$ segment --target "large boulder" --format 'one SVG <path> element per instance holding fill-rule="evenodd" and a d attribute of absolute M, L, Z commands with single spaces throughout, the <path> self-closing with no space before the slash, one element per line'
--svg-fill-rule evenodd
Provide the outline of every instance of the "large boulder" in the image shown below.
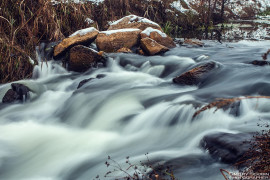
<path fill-rule="evenodd" d="M 98 52 L 93 49 L 86 47 L 82 45 L 78 45 L 76 46 L 71 48 L 70 51 L 69 60 L 69 64 L 68 69 L 72 71 L 81 72 L 85 71 L 92 67 L 97 65 L 99 63 L 105 63 L 105 58 L 98 53 Z"/>
<path fill-rule="evenodd" d="M 169 50 L 168 48 L 158 43 L 154 40 L 150 38 L 146 37 L 146 38 L 141 39 L 141 48 L 142 48 L 144 52 L 146 52 L 147 55 L 155 55 L 163 53 Z"/>
<path fill-rule="evenodd" d="M 130 49 L 135 46 L 139 44 L 139 39 L 141 31 L 140 29 L 121 29 L 117 30 L 103 31 L 98 34 L 96 41 L 97 48 L 101 51 L 110 52 L 118 52 L 116 51 L 122 48 L 126 48 Z"/>
<path fill-rule="evenodd" d="M 216 65 L 214 62 L 209 62 L 205 64 L 198 67 L 192 69 L 173 79 L 173 82 L 177 84 L 188 85 L 197 85 L 202 82 L 202 80 L 206 78 L 213 69 L 215 69 Z"/>
<path fill-rule="evenodd" d="M 162 31 L 162 28 L 156 23 L 146 18 L 137 16 L 135 15 L 128 15 L 130 16 L 126 16 L 119 20 L 112 23 L 108 29 L 109 30 L 123 29 L 128 28 L 136 28 L 141 30 L 145 30 L 147 27 L 151 27 L 158 30 Z"/>
<path fill-rule="evenodd" d="M 148 37 L 154 40 L 158 43 L 166 47 L 171 48 L 176 47 L 176 44 L 174 43 L 172 38 L 166 35 L 166 34 L 159 30 L 155 29 L 151 28 L 153 27 L 149 27 L 147 28 L 143 31 L 141 33 L 141 35 L 140 33 L 142 39 Z"/>
<path fill-rule="evenodd" d="M 77 31 L 71 35 L 67 38 L 66 38 L 57 45 L 54 48 L 54 54 L 53 52 L 54 57 L 60 56 L 61 54 L 73 46 L 80 44 L 87 45 L 92 43 L 96 38 L 99 32 L 98 30 L 92 27 L 90 28 L 88 28 Z"/>
<path fill-rule="evenodd" d="M 229 164 L 233 164 L 242 158 L 243 155 L 248 151 L 251 146 L 249 143 L 244 143 L 244 142 L 249 140 L 252 138 L 252 134 L 246 134 L 242 133 L 238 134 L 220 133 L 216 133 L 218 134 L 207 135 L 202 139 L 200 144 L 203 148 L 209 152 L 209 153 L 213 158 L 221 160 L 221 162 L 227 163 Z"/>
<path fill-rule="evenodd" d="M 2 99 L 2 103 L 12 103 L 18 101 L 22 102 L 26 101 L 29 97 L 29 93 L 30 89 L 26 86 L 22 84 L 16 83 L 12 83 L 11 86 L 12 88 L 7 91 Z"/>

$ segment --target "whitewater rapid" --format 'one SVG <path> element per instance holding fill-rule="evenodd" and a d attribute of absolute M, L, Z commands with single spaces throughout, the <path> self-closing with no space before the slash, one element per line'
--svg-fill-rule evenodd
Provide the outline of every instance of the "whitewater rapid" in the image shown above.
<path fill-rule="evenodd" d="M 247 63 L 258 58 L 269 48 L 270 41 L 227 43 L 221 44 L 211 41 L 206 41 L 207 46 L 202 48 L 178 47 L 173 49 L 162 56 L 144 57 L 132 54 L 109 54 L 108 66 L 105 68 L 93 69 L 81 74 L 67 71 L 57 62 L 50 61 L 36 66 L 33 73 L 33 79 L 18 81 L 31 89 L 31 99 L 27 103 L 7 105 L 0 104 L 0 179 L 7 180 L 79 180 L 94 179 L 98 174 L 101 179 L 111 179 L 124 175 L 119 172 L 115 173 L 113 177 L 105 178 L 104 174 L 111 169 L 104 164 L 109 155 L 122 166 L 126 167 L 125 159 L 128 155 L 133 163 L 138 165 L 140 161 L 147 161 L 145 154 L 149 152 L 148 158 L 154 162 L 172 162 L 176 163 L 175 175 L 182 179 L 224 179 L 218 170 L 229 166 L 215 160 L 200 146 L 200 142 L 204 136 L 212 133 L 223 132 L 234 134 L 242 132 L 247 133 L 261 130 L 257 125 L 260 120 L 269 121 L 270 115 L 270 99 L 247 99 L 241 101 L 238 116 L 232 115 L 227 111 L 211 109 L 203 112 L 194 119 L 192 117 L 196 110 L 217 98 L 225 98 L 240 97 L 250 95 L 270 96 L 270 66 L 258 67 Z M 209 61 L 213 61 L 218 65 L 214 74 L 198 86 L 185 86 L 173 84 L 171 79 L 191 68 Z M 85 79 L 94 78 L 100 74 L 106 75 L 101 79 L 93 79 L 77 89 L 79 82 Z M 0 98 L 2 98 L 11 84 L 2 84 L 0 88 Z"/>

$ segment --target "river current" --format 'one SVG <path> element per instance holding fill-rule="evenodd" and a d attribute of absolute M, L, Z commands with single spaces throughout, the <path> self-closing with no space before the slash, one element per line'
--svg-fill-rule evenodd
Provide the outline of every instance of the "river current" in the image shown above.
<path fill-rule="evenodd" d="M 255 66 L 248 63 L 254 60 L 262 60 L 261 55 L 269 49 L 270 41 L 245 41 L 226 43 L 220 43 L 212 41 L 205 41 L 206 46 L 197 48 L 188 46 L 177 47 L 160 56 L 145 57 L 133 54 L 108 54 L 109 58 L 107 68 L 92 69 L 82 74 L 68 71 L 63 68 L 56 62 L 50 61 L 42 63 L 35 67 L 33 74 L 33 79 L 18 81 L 28 86 L 32 90 L 30 100 L 22 104 L 18 103 L 8 105 L 0 104 L 0 180 L 82 180 L 95 179 L 98 174 L 100 179 L 112 179 L 119 176 L 126 176 L 121 171 L 114 173 L 112 177 L 105 178 L 104 174 L 112 169 L 105 165 L 108 155 L 125 168 L 128 168 L 125 162 L 128 155 L 132 164 L 137 164 L 141 161 L 163 162 L 172 162 L 176 167 L 173 172 L 177 178 L 185 180 L 220 180 L 224 179 L 219 170 L 220 168 L 229 169 L 229 165 L 224 164 L 212 158 L 200 145 L 202 138 L 212 133 L 224 132 L 233 134 L 242 133 L 251 133 L 261 130 L 256 124 L 262 121 L 269 122 L 270 116 L 270 99 L 247 99 L 241 101 L 237 116 L 221 109 L 214 112 L 215 108 L 201 112 L 197 117 L 192 118 L 193 114 L 201 107 L 213 101 L 217 98 L 228 98 L 259 95 L 270 96 L 270 66 Z M 172 83 L 173 78 L 196 66 L 210 61 L 216 63 L 216 67 L 209 77 L 196 86 L 177 85 Z M 84 79 L 93 78 L 102 73 L 104 78 L 91 80 L 77 90 L 78 83 Z M 4 96 L 5 92 L 10 88 L 10 84 L 2 84 L 0 88 L 0 99 Z"/>

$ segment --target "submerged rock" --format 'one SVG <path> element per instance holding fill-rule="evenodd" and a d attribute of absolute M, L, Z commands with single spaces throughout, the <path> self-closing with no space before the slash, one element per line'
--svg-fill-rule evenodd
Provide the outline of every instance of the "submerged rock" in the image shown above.
<path fill-rule="evenodd" d="M 140 33 L 142 39 L 148 37 L 154 40 L 158 43 L 168 48 L 171 48 L 176 47 L 176 44 L 174 43 L 172 38 L 166 35 L 166 34 L 159 30 L 155 29 L 151 28 L 153 27 L 149 27 L 147 28 L 143 31 L 141 33 L 141 35 Z"/>
<path fill-rule="evenodd" d="M 126 16 L 119 20 L 112 23 L 108 29 L 109 30 L 123 29 L 130 28 L 134 28 L 142 30 L 144 30 L 149 27 L 151 27 L 155 29 L 157 29 L 163 32 L 161 27 L 156 23 L 146 18 L 137 16 L 135 15 L 128 15 L 130 16 Z"/>
<path fill-rule="evenodd" d="M 198 40 L 186 39 L 185 39 L 183 43 L 184 44 L 196 46 L 203 46 L 204 44 L 204 43 Z"/>
<path fill-rule="evenodd" d="M 83 72 L 94 66 L 96 66 L 99 62 L 104 64 L 105 62 L 105 58 L 98 53 L 98 52 L 93 49 L 80 45 L 78 45 L 70 49 L 69 62 L 69 64 L 68 69 L 72 71 L 81 72 Z"/>
<path fill-rule="evenodd" d="M 250 63 L 254 65 L 261 66 L 270 65 L 270 62 L 263 60 L 255 60 Z"/>
<path fill-rule="evenodd" d="M 116 51 L 122 48 L 126 48 L 130 49 L 135 46 L 139 44 L 139 35 L 141 32 L 141 30 L 139 29 L 119 29 L 117 30 L 103 31 L 98 34 L 96 41 L 97 47 L 100 51 L 111 52 L 118 52 Z"/>
<path fill-rule="evenodd" d="M 153 39 L 146 37 L 148 38 L 141 39 L 141 48 L 142 48 L 144 52 L 146 52 L 147 55 L 154 55 L 163 53 L 169 50 L 168 48 L 158 43 L 154 40 Z"/>
<path fill-rule="evenodd" d="M 248 150 L 251 145 L 243 142 L 249 140 L 252 138 L 252 134 L 246 134 L 242 133 L 238 134 L 220 133 L 217 134 L 214 134 L 205 136 L 201 141 L 201 147 L 208 151 L 211 156 L 216 159 L 220 159 L 221 161 L 225 163 L 232 164 L 238 161 Z"/>
<path fill-rule="evenodd" d="M 98 30 L 92 27 L 90 28 L 84 29 L 77 31 L 71 35 L 67 38 L 64 39 L 64 40 L 54 47 L 54 57 L 60 56 L 61 54 L 73 46 L 80 44 L 87 45 L 92 43 L 96 38 L 99 32 Z"/>
<path fill-rule="evenodd" d="M 88 78 L 90 79 L 85 79 L 80 82 L 77 88 L 78 90 L 80 88 L 85 84 L 90 81 L 94 80 L 95 78 Z M 105 77 L 107 75 L 103 74 L 99 74 L 96 76 L 96 79 L 101 79 Z"/>
<path fill-rule="evenodd" d="M 26 86 L 22 84 L 16 83 L 12 83 L 11 85 L 12 89 L 9 89 L 6 93 L 2 99 L 2 102 L 5 103 L 12 103 L 16 101 L 24 102 L 25 101 L 29 98 L 29 93 L 30 89 Z"/>
<path fill-rule="evenodd" d="M 198 67 L 192 69 L 173 79 L 173 82 L 177 84 L 192 85 L 198 85 L 202 80 L 208 76 L 208 73 L 214 69 L 215 69 L 216 64 L 214 62 L 211 62 L 207 63 Z"/>
<path fill-rule="evenodd" d="M 96 78 L 88 78 L 90 79 L 85 79 L 80 82 L 77 88 L 78 89 L 84 85 L 86 83 Z"/>

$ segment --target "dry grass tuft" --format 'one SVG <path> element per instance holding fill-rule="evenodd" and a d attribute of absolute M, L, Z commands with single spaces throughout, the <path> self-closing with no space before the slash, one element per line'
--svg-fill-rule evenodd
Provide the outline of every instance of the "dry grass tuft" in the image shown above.
<path fill-rule="evenodd" d="M 269 55 L 270 53 L 270 49 L 268 49 L 268 51 L 262 55 L 263 60 L 267 60 L 268 53 Z"/>
<path fill-rule="evenodd" d="M 82 4 L 68 3 L 60 3 L 54 6 L 50 1 L 44 0 L 31 1 L 29 0 L 2 0 L 0 3 L 0 55 L 1 53 L 0 62 L 0 83 L 4 83 L 30 77 L 32 72 L 33 66 L 29 61 L 29 57 L 35 60 L 35 46 L 44 41 L 57 41 L 79 29 L 84 28 L 89 26 L 85 20 L 89 14 L 90 17 L 91 13 L 91 4 L 87 3 Z"/>

